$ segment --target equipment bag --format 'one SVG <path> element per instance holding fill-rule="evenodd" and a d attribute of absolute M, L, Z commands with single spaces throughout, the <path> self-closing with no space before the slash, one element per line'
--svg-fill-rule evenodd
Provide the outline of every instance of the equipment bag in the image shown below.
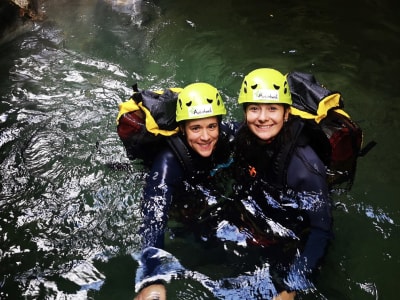
<path fill-rule="evenodd" d="M 119 104 L 119 112 L 117 118 L 117 132 L 126 150 L 129 159 L 141 159 L 146 163 L 150 163 L 154 156 L 167 141 L 165 137 L 170 137 L 174 135 L 178 132 L 178 126 L 175 120 L 177 97 L 182 88 L 172 88 L 162 91 L 138 90 L 136 83 L 133 87 L 134 92 L 128 101 Z"/>
<path fill-rule="evenodd" d="M 360 126 L 351 120 L 350 116 L 343 110 L 344 106 L 343 100 L 340 93 L 331 91 L 327 89 L 317 82 L 315 78 L 312 74 L 297 72 L 288 73 L 288 80 L 293 101 L 291 112 L 293 115 L 297 115 L 304 119 L 306 123 L 306 130 L 311 130 L 310 139 L 311 145 L 322 157 L 328 168 L 328 183 L 332 186 L 347 183 L 347 188 L 350 189 L 354 181 L 358 157 L 363 156 L 377 143 L 372 140 L 362 149 L 363 139 L 363 132 Z M 325 153 L 321 153 L 320 148 L 324 148 L 324 146 L 318 147 L 326 142 L 320 138 L 328 140 L 331 148 L 327 158 Z M 317 133 L 322 131 L 324 135 Z"/>

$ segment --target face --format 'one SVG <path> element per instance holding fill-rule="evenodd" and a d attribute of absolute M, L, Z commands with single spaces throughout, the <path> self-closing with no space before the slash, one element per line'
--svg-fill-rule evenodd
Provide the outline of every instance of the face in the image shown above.
<path fill-rule="evenodd" d="M 289 110 L 285 110 L 284 106 L 280 104 L 251 104 L 246 107 L 245 115 L 248 127 L 258 138 L 268 143 L 272 141 L 278 134 L 282 128 L 285 121 L 288 118 Z"/>
<path fill-rule="evenodd" d="M 191 148 L 195 150 L 197 153 L 203 157 L 209 157 L 212 153 L 215 147 L 218 140 L 219 134 L 219 130 L 218 119 L 219 118 L 215 117 L 202 118 L 204 119 L 192 120 L 186 121 L 183 128 L 187 141 Z"/>

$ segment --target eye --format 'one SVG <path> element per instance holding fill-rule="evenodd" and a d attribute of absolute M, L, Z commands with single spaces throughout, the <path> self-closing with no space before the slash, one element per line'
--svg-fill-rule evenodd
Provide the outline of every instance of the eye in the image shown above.
<path fill-rule="evenodd" d="M 200 130 L 200 126 L 196 126 L 198 125 L 194 126 L 193 126 L 189 128 L 189 130 L 195 133 L 199 132 Z"/>
<path fill-rule="evenodd" d="M 250 111 L 255 112 L 259 110 L 259 106 L 255 105 L 252 105 L 248 106 L 248 111 Z"/>
<path fill-rule="evenodd" d="M 217 129 L 218 128 L 218 124 L 217 123 L 213 123 L 208 125 L 208 129 L 213 130 Z"/>

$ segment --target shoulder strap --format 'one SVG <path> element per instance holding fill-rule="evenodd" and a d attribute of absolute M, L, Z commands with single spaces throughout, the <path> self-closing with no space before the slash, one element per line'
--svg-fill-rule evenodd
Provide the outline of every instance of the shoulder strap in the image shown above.
<path fill-rule="evenodd" d="M 170 136 L 166 139 L 168 144 L 171 148 L 183 167 L 186 173 L 191 174 L 194 170 L 192 158 L 189 151 L 187 147 L 182 140 L 178 135 L 172 135 L 174 136 Z"/>
<path fill-rule="evenodd" d="M 304 123 L 300 120 L 296 118 L 290 126 L 290 132 L 291 138 L 289 142 L 282 146 L 281 150 L 279 150 L 275 157 L 274 171 L 277 176 L 277 183 L 283 186 L 287 185 L 287 174 L 288 166 L 290 162 L 291 155 L 292 155 L 297 144 L 297 141 L 304 127 Z"/>

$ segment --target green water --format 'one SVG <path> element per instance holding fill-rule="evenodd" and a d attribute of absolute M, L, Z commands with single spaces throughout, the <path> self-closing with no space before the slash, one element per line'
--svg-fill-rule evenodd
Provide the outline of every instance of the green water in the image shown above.
<path fill-rule="evenodd" d="M 132 299 L 136 264 L 129 254 L 138 248 L 137 226 L 138 204 L 144 175 L 139 166 L 133 164 L 129 170 L 120 171 L 107 168 L 108 163 L 129 163 L 115 130 L 116 105 L 130 96 L 132 84 L 136 82 L 143 88 L 160 88 L 185 85 L 194 81 L 206 81 L 218 87 L 227 101 L 229 118 L 241 118 L 241 112 L 236 103 L 236 97 L 244 74 L 257 67 L 273 67 L 285 72 L 294 70 L 312 73 L 329 88 L 342 92 L 347 112 L 364 128 L 366 142 L 374 139 L 379 144 L 365 157 L 360 159 L 355 183 L 351 191 L 335 196 L 335 237 L 322 268 L 315 294 L 300 295 L 299 299 L 397 299 L 397 282 L 400 274 L 399 211 L 399 120 L 400 102 L 398 76 L 400 69 L 400 24 L 394 1 L 301 1 L 243 1 L 231 0 L 127 2 L 126 6 L 114 4 L 123 1 L 77 0 L 61 1 L 51 0 L 43 3 L 47 18 L 42 22 L 27 25 L 15 38 L 0 45 L 0 299 Z M 210 299 L 210 295 L 195 279 L 173 281 L 167 290 L 172 299 Z M 200 269 L 212 277 L 220 272 L 198 252 L 198 260 L 203 263 Z M 178 251 L 182 262 L 191 261 L 194 252 Z"/>

